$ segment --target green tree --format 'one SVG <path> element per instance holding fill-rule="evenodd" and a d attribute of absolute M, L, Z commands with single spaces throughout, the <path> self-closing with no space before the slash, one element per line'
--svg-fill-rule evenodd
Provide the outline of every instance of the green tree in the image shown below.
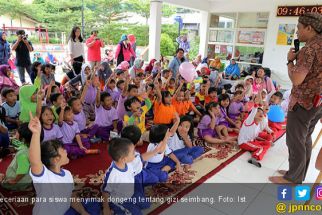
<path fill-rule="evenodd" d="M 132 12 L 134 12 L 140 15 L 146 19 L 146 25 L 148 25 L 148 19 L 150 16 L 150 1 L 148 0 L 126 0 L 127 9 Z M 168 17 L 172 15 L 176 12 L 176 8 L 173 6 L 166 4 L 162 4 L 162 16 L 164 17 Z"/>
<path fill-rule="evenodd" d="M 172 56 L 175 52 L 176 47 L 175 46 L 173 41 L 168 34 L 163 33 L 161 34 L 160 51 L 162 56 Z"/>
<path fill-rule="evenodd" d="M 201 37 L 197 36 L 191 41 L 190 40 L 190 44 L 191 48 L 189 52 L 189 55 L 190 59 L 195 59 L 198 54 L 199 54 L 199 50 L 200 38 Z"/>
<path fill-rule="evenodd" d="M 21 0 L 5 0 L 7 1 L 2 1 L 0 4 L 0 14 L 5 14 L 10 16 L 12 18 L 10 19 L 21 18 L 22 16 L 26 16 L 35 19 L 37 19 L 36 12 L 35 8 L 34 8 L 29 5 L 22 3 Z"/>

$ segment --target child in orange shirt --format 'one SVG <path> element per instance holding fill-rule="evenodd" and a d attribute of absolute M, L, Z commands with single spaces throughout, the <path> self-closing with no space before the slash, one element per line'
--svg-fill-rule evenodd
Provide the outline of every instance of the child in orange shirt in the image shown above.
<path fill-rule="evenodd" d="M 202 115 L 193 104 L 190 99 L 186 100 L 185 97 L 185 89 L 183 89 L 183 86 L 185 81 L 183 80 L 182 80 L 176 92 L 173 97 L 172 102 L 172 104 L 175 108 L 180 117 L 188 114 L 191 110 L 196 114 L 201 117 Z"/>
<path fill-rule="evenodd" d="M 206 91 L 205 102 L 205 106 L 211 102 L 213 102 L 217 103 L 218 101 L 217 93 L 217 89 L 215 87 L 211 87 Z"/>
<path fill-rule="evenodd" d="M 156 77 L 154 84 L 154 87 L 156 91 L 157 97 L 156 101 L 154 103 L 154 124 L 164 124 L 169 125 L 173 123 L 173 119 L 175 118 L 176 109 L 175 108 L 171 103 L 172 98 L 170 92 L 168 91 L 162 91 L 162 93 L 161 94 L 160 87 L 158 81 L 158 77 L 160 74 Z"/>

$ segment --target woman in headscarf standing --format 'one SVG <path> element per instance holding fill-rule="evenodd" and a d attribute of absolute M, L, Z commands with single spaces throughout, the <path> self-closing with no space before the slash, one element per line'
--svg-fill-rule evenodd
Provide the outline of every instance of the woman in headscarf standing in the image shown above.
<path fill-rule="evenodd" d="M 116 48 L 115 57 L 115 58 L 117 62 L 117 67 L 121 62 L 126 61 L 129 63 L 130 63 L 132 55 L 135 59 L 136 55 L 130 43 L 129 43 L 127 35 L 123 34 L 121 37 L 121 41 L 119 43 Z"/>
<path fill-rule="evenodd" d="M 8 41 L 6 40 L 7 36 L 8 35 L 4 32 L 0 31 L 0 65 L 6 64 L 7 65 L 8 65 L 8 61 L 10 57 L 11 53 L 10 49 L 10 45 Z"/>

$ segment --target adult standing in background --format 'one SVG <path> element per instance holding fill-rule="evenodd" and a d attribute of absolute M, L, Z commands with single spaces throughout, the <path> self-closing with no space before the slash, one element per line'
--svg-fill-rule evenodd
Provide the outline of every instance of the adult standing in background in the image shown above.
<path fill-rule="evenodd" d="M 173 77 L 176 77 L 177 72 L 179 72 L 179 68 L 182 62 L 183 63 L 185 61 L 184 56 L 184 50 L 182 48 L 178 48 L 176 52 L 176 54 L 171 61 L 168 67 L 169 70 L 173 73 Z"/>
<path fill-rule="evenodd" d="M 128 37 L 130 44 L 134 52 L 135 54 L 136 52 L 136 39 L 134 35 L 133 34 L 129 34 Z M 133 66 L 135 59 L 135 57 L 133 56 L 131 56 L 130 65 Z"/>
<path fill-rule="evenodd" d="M 97 30 L 93 30 L 91 33 L 91 36 L 86 40 L 86 44 L 88 48 L 87 53 L 87 59 L 92 68 L 96 67 L 94 66 L 99 66 L 101 62 L 101 48 L 105 47 L 104 46 L 104 41 L 100 39 L 97 35 L 98 35 L 98 31 Z"/>
<path fill-rule="evenodd" d="M 130 64 L 131 59 L 132 55 L 135 59 L 136 57 L 136 55 L 133 49 L 132 48 L 131 44 L 129 43 L 127 35 L 123 34 L 119 43 L 116 48 L 115 57 L 116 62 L 117 60 L 117 67 L 121 62 L 126 61 Z"/>
<path fill-rule="evenodd" d="M 32 44 L 28 39 L 27 35 L 26 35 L 24 30 L 18 30 L 16 33 L 17 36 L 17 40 L 13 41 L 12 50 L 16 52 L 16 58 L 15 63 L 19 76 L 21 83 L 24 84 L 26 83 L 25 78 L 25 70 L 26 70 L 30 77 L 32 82 L 32 84 L 35 78 L 31 76 L 31 65 L 30 52 L 34 51 Z"/>
<path fill-rule="evenodd" d="M 182 48 L 184 51 L 184 53 L 189 53 L 190 49 L 190 43 L 187 39 L 187 36 L 185 35 L 181 36 L 179 36 L 176 40 L 178 44 L 179 42 L 179 48 Z"/>
<path fill-rule="evenodd" d="M 8 61 L 10 57 L 11 53 L 10 48 L 10 43 L 6 40 L 7 36 L 8 35 L 4 32 L 0 31 L 0 65 L 6 64 L 7 65 L 8 65 Z"/>
<path fill-rule="evenodd" d="M 300 42 L 306 42 L 305 46 L 296 53 L 294 48 L 291 48 L 288 54 L 287 59 L 288 74 L 293 85 L 291 93 L 287 118 L 286 137 L 286 142 L 289 152 L 289 171 L 281 170 L 277 171 L 284 176 L 275 176 L 269 178 L 272 183 L 293 183 L 298 184 L 302 183 L 305 179 L 308 167 L 310 162 L 312 149 L 312 140 L 311 136 L 318 121 L 322 116 L 321 96 L 322 92 L 322 15 L 317 13 L 306 13 L 299 17 L 297 28 L 298 28 L 297 35 Z"/>
<path fill-rule="evenodd" d="M 70 61 L 76 74 L 76 75 L 80 74 L 82 66 L 82 64 L 85 60 L 84 59 L 84 48 L 83 39 L 81 35 L 81 31 L 79 27 L 76 26 L 75 28 L 74 26 L 70 34 L 68 42 L 68 53 L 70 57 Z"/>

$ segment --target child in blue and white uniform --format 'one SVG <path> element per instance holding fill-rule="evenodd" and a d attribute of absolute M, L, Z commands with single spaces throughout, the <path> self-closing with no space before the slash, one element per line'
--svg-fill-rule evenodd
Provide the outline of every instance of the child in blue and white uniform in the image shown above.
<path fill-rule="evenodd" d="M 177 129 L 177 133 L 176 131 L 173 136 L 169 138 L 168 143 L 169 148 L 170 148 L 182 164 L 192 164 L 194 160 L 202 155 L 204 151 L 202 147 L 193 145 L 193 129 L 194 131 L 192 119 L 188 116 L 184 116 L 180 118 L 180 123 Z"/>
<path fill-rule="evenodd" d="M 135 185 L 135 176 L 141 173 L 143 167 L 142 158 L 139 154 L 135 153 L 135 146 L 129 139 L 125 138 L 115 138 L 110 141 L 109 146 L 109 155 L 112 157 L 113 161 L 110 166 L 105 175 L 105 176 L 102 188 L 102 194 L 105 200 L 103 206 L 103 214 L 109 214 L 111 209 L 113 210 L 114 214 L 142 214 L 141 210 L 151 207 L 149 201 L 142 201 L 145 196 L 141 189 L 137 189 Z M 112 199 L 112 201 L 107 201 L 108 199 Z M 154 152 L 158 153 L 161 151 L 156 151 Z"/>

